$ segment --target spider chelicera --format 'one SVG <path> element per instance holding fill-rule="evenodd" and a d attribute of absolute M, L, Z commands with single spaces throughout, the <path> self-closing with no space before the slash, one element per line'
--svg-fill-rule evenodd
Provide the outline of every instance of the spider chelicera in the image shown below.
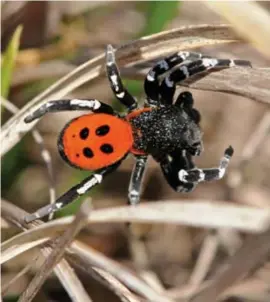
<path fill-rule="evenodd" d="M 159 163 L 164 176 L 170 186 L 177 192 L 189 192 L 200 182 L 222 179 L 234 151 L 231 146 L 226 149 L 218 167 L 206 169 L 196 168 L 191 157 L 200 155 L 203 150 L 202 135 L 199 125 L 200 119 L 200 114 L 193 106 L 194 101 L 191 93 L 187 91 L 181 92 L 173 104 L 173 99 L 176 88 L 176 84 L 198 73 L 205 71 L 212 71 L 217 68 L 226 68 L 236 66 L 251 66 L 249 61 L 239 60 L 217 59 L 204 56 L 198 53 L 180 51 L 161 60 L 148 72 L 144 84 L 146 99 L 143 107 L 139 108 L 136 99 L 124 88 L 115 60 L 114 48 L 109 44 L 106 51 L 106 65 L 108 78 L 114 95 L 127 109 L 127 113 L 122 115 L 114 111 L 112 107 L 95 99 L 77 99 L 49 101 L 28 115 L 25 119 L 26 124 L 48 113 L 53 112 L 75 110 L 83 110 L 92 111 L 92 113 L 80 116 L 70 121 L 61 132 L 58 141 L 58 148 L 61 156 L 67 163 L 76 168 L 94 171 L 94 173 L 59 197 L 54 204 L 48 205 L 25 217 L 26 222 L 30 222 L 36 219 L 43 217 L 60 209 L 102 182 L 103 178 L 118 168 L 127 155 L 131 153 L 135 158 L 135 164 L 131 176 L 128 192 L 128 202 L 132 205 L 138 204 L 140 197 L 141 185 L 146 166 L 148 156 L 150 155 Z"/>

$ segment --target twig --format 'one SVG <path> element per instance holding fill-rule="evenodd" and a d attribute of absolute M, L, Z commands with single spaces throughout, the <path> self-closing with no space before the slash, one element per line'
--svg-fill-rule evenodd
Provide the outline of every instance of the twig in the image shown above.
<path fill-rule="evenodd" d="M 189 26 L 180 28 L 145 37 L 118 48 L 116 55 L 118 62 L 123 65 L 141 60 L 147 60 L 166 55 L 177 50 L 188 49 L 207 45 L 211 45 L 223 43 L 230 43 L 239 40 L 231 28 L 226 25 L 201 25 L 197 26 Z M 51 99 L 60 99 L 80 86 L 85 83 L 98 78 L 104 74 L 104 53 L 83 64 L 59 80 L 24 106 L 17 115 L 13 117 L 2 127 L 1 138 L 2 145 L 1 154 L 4 154 L 21 139 L 22 136 L 34 127 L 38 120 L 28 124 L 24 124 L 24 119 L 31 108 L 42 104 Z"/>
<path fill-rule="evenodd" d="M 59 237 L 56 241 L 55 247 L 45 261 L 27 288 L 19 298 L 19 302 L 25 302 L 32 301 L 35 296 L 45 281 L 52 271 L 54 267 L 62 258 L 64 254 L 66 249 L 71 243 L 82 228 L 86 225 L 88 216 L 91 208 L 89 204 L 89 200 L 85 200 L 82 204 L 73 221 L 63 235 Z M 83 301 L 93 301 L 89 298 Z"/>
<path fill-rule="evenodd" d="M 59 280 L 62 284 L 73 301 L 77 301 L 80 302 L 88 299 L 88 295 L 82 285 L 80 281 L 73 270 L 65 259 L 63 259 L 55 266 L 54 271 Z M 6 220 L 24 230 L 32 228 L 38 225 L 42 224 L 42 222 L 38 221 L 29 224 L 25 224 L 24 219 L 25 215 L 28 213 L 13 205 L 9 203 L 2 200 L 1 205 L 1 214 Z M 53 248 L 47 247 L 40 249 L 45 257 L 49 256 Z"/>

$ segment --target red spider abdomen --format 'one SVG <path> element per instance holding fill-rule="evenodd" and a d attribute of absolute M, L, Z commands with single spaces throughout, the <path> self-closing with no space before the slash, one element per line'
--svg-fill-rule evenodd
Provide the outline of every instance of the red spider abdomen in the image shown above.
<path fill-rule="evenodd" d="M 128 152 L 129 152 L 133 144 L 132 130 L 128 122 L 112 115 L 105 114 L 99 113 L 101 114 L 89 114 L 81 116 L 71 121 L 63 130 L 59 138 L 59 148 L 61 156 L 71 165 L 86 170 L 96 170 L 111 165 L 119 160 Z"/>

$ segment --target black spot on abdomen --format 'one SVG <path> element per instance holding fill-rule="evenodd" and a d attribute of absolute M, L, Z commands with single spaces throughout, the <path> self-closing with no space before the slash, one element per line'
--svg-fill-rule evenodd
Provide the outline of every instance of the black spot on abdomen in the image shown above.
<path fill-rule="evenodd" d="M 93 151 L 89 148 L 87 147 L 83 149 L 83 153 L 85 157 L 90 158 L 92 158 L 94 155 Z"/>
<path fill-rule="evenodd" d="M 104 136 L 110 131 L 110 127 L 107 125 L 103 125 L 99 127 L 96 129 L 96 135 L 100 136 Z"/>
<path fill-rule="evenodd" d="M 103 144 L 100 148 L 100 149 L 103 153 L 110 154 L 115 150 L 113 148 L 112 145 L 108 144 Z"/>
<path fill-rule="evenodd" d="M 84 140 L 87 139 L 88 135 L 89 137 L 89 129 L 86 127 L 81 130 L 79 136 L 80 134 L 80 138 Z"/>

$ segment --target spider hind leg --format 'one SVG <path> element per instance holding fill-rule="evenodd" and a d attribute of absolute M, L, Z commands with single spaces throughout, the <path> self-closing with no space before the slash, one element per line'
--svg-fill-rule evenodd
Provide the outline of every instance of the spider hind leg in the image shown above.
<path fill-rule="evenodd" d="M 217 68 L 221 69 L 224 68 L 228 68 L 236 66 L 252 67 L 250 62 L 245 60 L 216 59 L 209 57 L 202 56 L 194 61 L 185 63 L 181 65 L 174 70 L 167 76 L 165 78 L 161 83 L 159 91 L 162 99 L 169 101 L 173 98 L 176 88 L 176 83 L 181 82 L 194 75 L 205 71 L 214 72 Z"/>
<path fill-rule="evenodd" d="M 189 52 L 185 51 L 180 51 L 169 56 L 158 62 L 154 67 L 150 69 L 145 79 L 144 85 L 144 89 L 147 96 L 147 105 L 158 106 L 160 102 L 163 104 L 172 104 L 172 98 L 168 98 L 162 99 L 159 92 L 159 81 L 158 77 L 163 74 L 167 72 L 178 64 L 182 63 L 187 60 L 194 60 L 198 59 L 202 57 L 202 55 L 198 53 Z"/>
<path fill-rule="evenodd" d="M 26 216 L 25 219 L 26 223 L 28 223 L 41 218 L 57 211 L 61 209 L 65 206 L 69 204 L 79 197 L 83 195 L 92 189 L 92 188 L 101 183 L 104 177 L 112 172 L 120 165 L 121 161 L 120 161 L 108 167 L 95 171 L 95 173 L 87 177 L 80 183 L 74 186 L 57 199 L 55 203 L 45 206 L 41 208 L 35 212 Z"/>

